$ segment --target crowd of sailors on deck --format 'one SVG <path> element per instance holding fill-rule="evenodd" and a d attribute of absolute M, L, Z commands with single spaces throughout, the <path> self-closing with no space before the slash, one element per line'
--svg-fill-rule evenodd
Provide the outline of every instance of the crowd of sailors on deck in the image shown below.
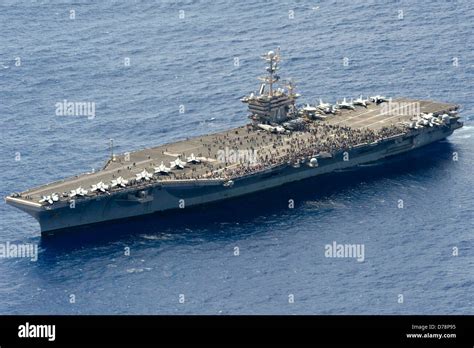
<path fill-rule="evenodd" d="M 273 134 L 273 145 L 270 147 L 265 147 L 265 142 L 264 137 L 256 137 L 252 143 L 259 151 L 258 164 L 252 164 L 224 169 L 224 176 L 229 178 L 241 176 L 266 169 L 276 165 L 287 163 L 296 166 L 301 162 L 308 161 L 313 157 L 319 154 L 323 154 L 327 156 L 333 156 L 336 152 L 347 150 L 357 145 L 367 144 L 402 133 L 404 130 L 403 126 L 393 125 L 375 130 L 364 128 L 359 129 L 336 125 L 320 124 L 310 126 L 309 132 L 309 136 L 301 136 L 301 133 L 293 133 L 289 136 L 280 134 Z M 216 173 L 211 177 L 219 177 L 220 173 Z"/>
<path fill-rule="evenodd" d="M 209 143 L 206 143 L 209 157 L 213 152 L 213 148 L 220 149 L 224 147 L 239 149 L 245 148 L 258 151 L 258 160 L 253 163 L 242 161 L 237 166 L 230 163 L 206 164 L 205 173 L 197 175 L 193 172 L 174 175 L 176 179 L 202 178 L 220 178 L 225 177 L 229 178 L 236 177 L 260 171 L 282 163 L 296 164 L 303 160 L 308 160 L 318 154 L 333 155 L 339 151 L 347 150 L 357 145 L 367 144 L 402 133 L 406 130 L 401 125 L 392 125 L 375 130 L 366 128 L 353 128 L 344 126 L 325 124 L 312 124 L 307 133 L 295 132 L 288 134 L 275 134 L 262 131 L 254 131 L 248 128 L 244 135 L 238 135 L 238 131 L 234 134 L 227 133 L 223 135 L 218 135 L 211 138 Z"/>
<path fill-rule="evenodd" d="M 297 167 L 303 163 L 309 163 L 312 158 L 320 156 L 330 157 L 341 151 L 348 150 L 357 145 L 369 144 L 379 140 L 403 133 L 406 129 L 398 125 L 393 125 L 375 130 L 364 128 L 358 129 L 344 126 L 319 123 L 310 125 L 307 131 L 286 133 L 280 134 L 257 130 L 248 127 L 243 130 L 237 130 L 200 139 L 208 157 L 204 157 L 205 153 L 199 153 L 198 157 L 204 159 L 198 163 L 188 163 L 181 169 L 170 170 L 163 175 L 147 173 L 145 169 L 142 173 L 146 172 L 146 181 L 155 179 L 166 180 L 229 179 L 265 170 L 277 165 L 288 164 Z M 220 161 L 213 158 L 219 150 L 225 149 L 244 150 L 256 151 L 257 156 L 251 162 L 237 158 L 237 162 L 231 161 Z M 134 185 L 140 181 L 135 179 L 124 180 L 120 177 L 125 183 L 120 186 Z M 109 185 L 103 184 L 96 193 L 105 192 Z M 54 201 L 56 197 L 45 196 L 42 200 Z M 136 163 L 126 168 L 132 170 Z M 178 157 L 186 158 L 184 153 Z M 112 177 L 117 181 L 115 173 Z M 120 169 L 117 175 L 122 175 Z"/>
<path fill-rule="evenodd" d="M 213 179 L 236 177 L 260 171 L 283 163 L 295 164 L 320 154 L 332 156 L 339 151 L 345 150 L 361 144 L 367 144 L 404 132 L 403 126 L 393 125 L 375 130 L 364 128 L 358 129 L 344 126 L 321 123 L 312 123 L 305 132 L 295 132 L 279 134 L 254 129 L 251 125 L 244 128 L 206 137 L 200 139 L 204 153 L 199 153 L 197 157 L 206 159 L 198 165 L 187 163 L 186 168 L 173 170 L 163 175 L 159 175 L 159 180 L 178 180 Z M 238 151 L 244 149 L 257 154 L 257 158 L 252 161 L 237 159 L 237 161 L 220 161 L 215 158 L 217 151 L 227 149 Z M 178 157 L 186 159 L 186 154 L 182 153 Z M 136 181 L 132 179 L 129 183 L 133 185 Z M 135 167 L 135 162 L 128 169 Z M 167 147 L 163 153 L 168 152 Z"/>

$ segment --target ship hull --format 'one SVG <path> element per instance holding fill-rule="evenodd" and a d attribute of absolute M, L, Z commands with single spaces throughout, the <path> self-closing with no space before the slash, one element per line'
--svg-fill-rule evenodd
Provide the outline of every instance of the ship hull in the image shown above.
<path fill-rule="evenodd" d="M 307 163 L 303 163 L 297 167 L 286 163 L 260 172 L 234 179 L 231 185 L 217 181 L 213 183 L 192 182 L 172 183 L 166 184 L 158 183 L 142 189 L 138 188 L 126 190 L 118 194 L 103 195 L 90 199 L 77 201 L 73 207 L 67 204 L 49 209 L 41 209 L 22 205 L 17 207 L 25 211 L 37 219 L 40 224 L 42 234 L 47 235 L 65 231 L 72 228 L 141 216 L 161 212 L 183 209 L 233 198 L 280 186 L 289 183 L 333 172 L 348 170 L 359 165 L 374 162 L 389 157 L 405 153 L 443 139 L 452 134 L 456 127 L 443 127 L 430 129 L 416 134 L 400 136 L 360 148 L 354 148 L 345 152 L 342 151 L 329 158 L 319 158 L 317 167 L 310 167 Z M 9 204 L 16 205 L 11 200 Z"/>

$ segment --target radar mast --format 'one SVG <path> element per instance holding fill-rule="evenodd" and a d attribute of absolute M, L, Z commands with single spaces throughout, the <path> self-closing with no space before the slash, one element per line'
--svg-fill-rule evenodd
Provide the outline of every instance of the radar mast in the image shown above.
<path fill-rule="evenodd" d="M 280 123 L 295 116 L 295 99 L 300 96 L 294 92 L 295 85 L 290 81 L 284 86 L 288 89 L 280 88 L 275 89 L 275 84 L 281 79 L 277 73 L 279 69 L 279 64 L 281 60 L 280 50 L 279 46 L 276 51 L 270 51 L 261 57 L 268 63 L 266 70 L 268 74 L 259 78 L 261 83 L 258 95 L 253 93 L 241 99 L 241 101 L 248 104 L 249 116 L 255 123 L 262 123 L 266 124 L 275 123 Z"/>

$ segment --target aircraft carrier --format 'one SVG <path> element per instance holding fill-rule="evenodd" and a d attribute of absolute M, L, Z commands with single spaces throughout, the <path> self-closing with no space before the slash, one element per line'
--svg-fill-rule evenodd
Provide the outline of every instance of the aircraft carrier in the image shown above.
<path fill-rule="evenodd" d="M 281 57 L 279 48 L 262 56 L 266 63 L 266 75 L 260 78 L 259 90 L 241 99 L 248 106 L 249 120 L 246 125 L 218 133 L 205 135 L 134 152 L 112 155 L 101 171 L 86 173 L 7 196 L 5 202 L 33 216 L 40 224 L 42 234 L 50 234 L 75 227 L 200 205 L 256 192 L 307 178 L 354 167 L 406 152 L 446 138 L 463 125 L 459 120 L 457 105 L 441 102 L 380 96 L 345 98 L 333 104 L 325 103 L 321 100 L 313 104 L 299 105 L 296 101 L 300 97 L 291 81 L 281 81 L 278 73 Z"/>

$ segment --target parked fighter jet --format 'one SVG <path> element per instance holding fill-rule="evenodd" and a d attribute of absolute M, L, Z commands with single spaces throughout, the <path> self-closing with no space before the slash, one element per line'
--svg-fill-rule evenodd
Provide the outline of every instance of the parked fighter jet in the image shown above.
<path fill-rule="evenodd" d="M 361 94 L 360 97 L 354 100 L 353 103 L 355 105 L 363 106 L 363 107 L 367 108 L 367 102 L 369 102 L 369 100 L 367 99 L 363 99 Z"/>
<path fill-rule="evenodd" d="M 51 205 L 52 204 L 55 202 L 59 201 L 59 195 L 57 193 L 53 193 L 50 195 L 46 196 L 42 196 L 42 199 L 38 201 L 40 202 L 38 203 L 44 203 L 46 202 Z"/>
<path fill-rule="evenodd" d="M 335 114 L 337 110 L 337 108 L 336 106 L 329 103 L 325 103 L 321 100 L 323 99 L 319 99 L 319 103 L 317 106 L 317 108 L 327 114 Z"/>
<path fill-rule="evenodd" d="M 178 156 L 175 161 L 171 161 L 170 164 L 171 168 L 182 169 L 186 166 L 186 162 L 182 161 Z"/>
<path fill-rule="evenodd" d="M 159 174 L 166 175 L 170 173 L 171 168 L 165 166 L 162 160 L 161 163 L 158 167 L 155 167 L 154 170 L 155 174 Z"/>
<path fill-rule="evenodd" d="M 347 102 L 345 97 L 341 103 L 336 103 L 337 107 L 341 109 L 346 109 L 355 110 L 355 108 L 352 101 L 351 102 Z"/>
<path fill-rule="evenodd" d="M 389 101 L 390 100 L 386 98 L 386 97 L 378 95 L 374 96 L 373 96 L 369 98 L 370 100 L 371 101 L 377 103 L 375 104 L 380 104 L 380 103 Z"/>
<path fill-rule="evenodd" d="M 285 132 L 285 128 L 280 126 L 274 126 L 263 124 L 258 124 L 257 126 L 262 129 L 269 132 L 274 133 L 281 133 Z"/>

